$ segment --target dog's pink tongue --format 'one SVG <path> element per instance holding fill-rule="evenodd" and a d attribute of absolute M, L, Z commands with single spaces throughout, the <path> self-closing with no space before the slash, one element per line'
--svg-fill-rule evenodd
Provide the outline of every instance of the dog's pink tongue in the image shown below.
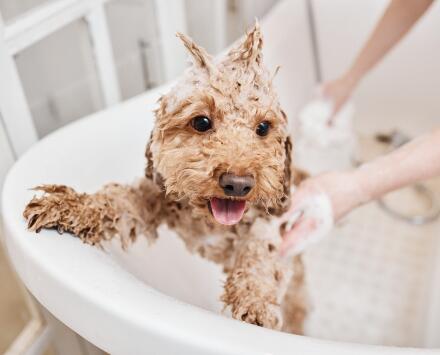
<path fill-rule="evenodd" d="M 245 201 L 240 201 L 225 199 L 215 198 L 215 197 L 210 200 L 212 212 L 215 219 L 218 222 L 225 225 L 232 225 L 238 223 L 241 219 L 243 215 L 245 209 L 246 203 Z"/>

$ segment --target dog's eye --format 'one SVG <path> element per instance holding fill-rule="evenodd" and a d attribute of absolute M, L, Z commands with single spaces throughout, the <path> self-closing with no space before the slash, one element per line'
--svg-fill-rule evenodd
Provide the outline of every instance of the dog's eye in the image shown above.
<path fill-rule="evenodd" d="M 264 121 L 260 123 L 259 123 L 256 129 L 256 133 L 260 136 L 266 136 L 269 132 L 270 127 L 270 123 L 268 121 Z"/>
<path fill-rule="evenodd" d="M 210 119 L 208 117 L 204 116 L 199 116 L 192 119 L 191 124 L 194 129 L 200 132 L 205 132 L 212 128 L 212 123 Z"/>

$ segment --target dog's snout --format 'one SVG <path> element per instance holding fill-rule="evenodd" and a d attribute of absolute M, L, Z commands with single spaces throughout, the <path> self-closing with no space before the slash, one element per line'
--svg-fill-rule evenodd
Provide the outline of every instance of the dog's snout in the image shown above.
<path fill-rule="evenodd" d="M 223 188 L 224 192 L 227 196 L 234 196 L 238 197 L 247 195 L 251 191 L 255 184 L 255 181 L 253 177 L 248 175 L 244 176 L 237 176 L 233 174 L 229 173 L 225 173 L 220 176 L 219 183 L 222 188 Z"/>

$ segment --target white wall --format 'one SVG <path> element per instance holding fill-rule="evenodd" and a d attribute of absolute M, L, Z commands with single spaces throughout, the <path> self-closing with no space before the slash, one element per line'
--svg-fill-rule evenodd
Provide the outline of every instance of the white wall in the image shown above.
<path fill-rule="evenodd" d="M 245 33 L 244 32 L 252 26 L 256 18 L 260 19 L 269 12 L 272 8 L 279 0 L 206 0 L 202 1 L 198 0 L 185 0 L 187 13 L 187 23 L 188 33 L 211 54 L 217 54 Z M 294 0 L 292 5 L 297 6 L 303 2 L 303 0 Z"/>
<path fill-rule="evenodd" d="M 27 11 L 31 10 L 31 9 L 48 1 L 55 1 L 53 0 L 0 0 L 0 7 L 2 14 L 3 19 L 6 23 L 12 20 L 17 16 L 20 15 Z"/>
<path fill-rule="evenodd" d="M 3 126 L 0 121 L 0 197 L 1 195 L 1 188 L 3 185 L 4 178 L 8 170 L 12 165 L 14 161 L 14 157 L 12 152 L 8 143 L 7 137 Z M 1 121 L 1 116 L 0 119 Z"/>
<path fill-rule="evenodd" d="M 278 93 L 282 107 L 286 112 L 291 123 L 295 121 L 298 112 L 302 107 L 312 96 L 316 84 L 311 43 L 307 15 L 306 0 L 285 0 L 279 2 L 272 11 L 262 22 L 262 29 L 264 37 L 263 54 L 264 52 L 264 60 L 269 69 L 274 71 L 277 66 L 280 66 L 280 70 L 275 78 L 274 83 Z"/>
<path fill-rule="evenodd" d="M 227 3 L 227 17 L 226 21 L 227 25 L 226 34 L 227 41 L 231 43 L 254 23 L 255 18 L 261 19 L 279 0 L 229 0 Z M 303 0 L 293 0 L 295 7 L 297 2 L 302 2 Z"/>
<path fill-rule="evenodd" d="M 121 88 L 122 99 L 126 99 L 145 91 L 149 86 L 153 86 L 162 82 L 162 78 L 160 70 L 154 70 L 161 67 L 158 62 L 160 60 L 158 44 L 156 40 L 157 33 L 154 23 L 155 18 L 154 7 L 152 1 L 129 1 L 119 0 L 117 1 L 112 1 L 106 4 L 106 11 L 108 19 L 109 30 L 112 40 L 113 50 L 118 69 L 118 75 Z"/>
<path fill-rule="evenodd" d="M 384 130 L 399 127 L 414 133 L 425 131 L 440 123 L 440 2 L 435 1 L 432 7 L 401 43 L 375 68 L 371 72 L 360 85 L 355 96 L 358 114 L 358 125 L 360 130 Z M 324 79 L 335 78 L 347 69 L 356 54 L 367 38 L 388 3 L 382 0 L 355 1 L 349 0 L 313 0 L 316 17 L 321 61 Z M 367 121 L 378 117 L 382 118 L 373 127 Z"/>
<path fill-rule="evenodd" d="M 187 28 L 189 35 L 192 36 L 197 43 L 202 46 L 211 54 L 215 55 L 225 48 L 229 42 L 226 35 L 227 7 L 227 0 L 207 0 L 203 1 L 197 0 L 186 0 Z M 238 37 L 236 33 L 235 38 Z"/>

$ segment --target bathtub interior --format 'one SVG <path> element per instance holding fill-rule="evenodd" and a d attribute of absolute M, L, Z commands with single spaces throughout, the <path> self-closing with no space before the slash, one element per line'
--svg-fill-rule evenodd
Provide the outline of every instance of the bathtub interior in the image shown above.
<path fill-rule="evenodd" d="M 222 287 L 225 277 L 220 266 L 199 256 L 188 252 L 182 240 L 172 230 L 162 225 L 159 229 L 159 239 L 150 245 L 145 238 L 140 237 L 125 250 L 121 249 L 119 241 L 115 240 L 105 243 L 104 248 L 119 265 L 150 286 L 166 294 L 185 302 L 220 314 L 223 306 L 219 301 L 219 297 L 222 291 Z"/>
<path fill-rule="evenodd" d="M 440 226 L 439 222 L 423 226 L 413 226 L 389 216 L 374 202 L 354 212 L 336 227 L 329 238 L 306 251 L 305 256 L 309 294 L 312 307 L 306 325 L 306 335 L 319 338 L 358 343 L 410 347 L 439 347 L 436 331 L 439 317 L 434 280 L 439 277 L 435 270 L 436 257 L 440 250 L 437 236 Z M 220 314 L 223 307 L 219 300 L 225 276 L 219 266 L 187 251 L 183 243 L 174 232 L 161 226 L 159 240 L 153 245 L 148 245 L 145 239 L 140 238 L 126 251 L 122 251 L 118 243 L 107 244 L 106 249 L 119 264 L 135 276 L 158 290 L 183 301 Z"/>

